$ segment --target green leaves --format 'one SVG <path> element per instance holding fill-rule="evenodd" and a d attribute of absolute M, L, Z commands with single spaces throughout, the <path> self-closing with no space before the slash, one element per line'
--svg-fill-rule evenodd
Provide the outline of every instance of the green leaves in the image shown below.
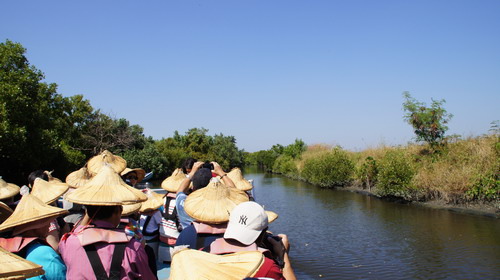
<path fill-rule="evenodd" d="M 442 143 L 445 138 L 444 134 L 449 129 L 446 125 L 454 115 L 448 113 L 442 106 L 445 102 L 445 100 L 433 100 L 430 108 L 423 103 L 416 100 L 407 92 L 403 92 L 403 97 L 406 99 L 402 106 L 407 113 L 404 117 L 407 122 L 412 126 L 417 137 L 417 141 L 424 141 L 430 144 L 434 148 L 438 147 Z"/>

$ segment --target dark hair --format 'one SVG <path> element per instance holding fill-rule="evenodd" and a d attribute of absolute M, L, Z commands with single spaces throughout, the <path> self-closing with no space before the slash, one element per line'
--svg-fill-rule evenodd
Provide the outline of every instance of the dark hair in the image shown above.
<path fill-rule="evenodd" d="M 193 184 L 194 190 L 197 190 L 206 187 L 210 181 L 212 177 L 212 173 L 210 169 L 206 168 L 199 168 L 193 176 L 192 180 Z"/>
<path fill-rule="evenodd" d="M 197 162 L 197 160 L 193 158 L 186 158 L 181 167 L 184 174 L 188 174 L 187 169 L 192 169 L 193 165 Z"/>
<path fill-rule="evenodd" d="M 34 182 L 36 178 L 40 178 L 46 180 L 48 180 L 48 176 L 45 172 L 44 170 L 36 170 L 32 172 L 31 172 L 28 177 L 29 186 L 32 187 L 33 187 Z"/>
<path fill-rule="evenodd" d="M 116 210 L 117 212 L 117 208 L 121 208 L 121 206 L 119 205 L 108 206 L 94 205 L 85 205 L 88 216 L 94 220 L 105 220 L 111 217 Z"/>

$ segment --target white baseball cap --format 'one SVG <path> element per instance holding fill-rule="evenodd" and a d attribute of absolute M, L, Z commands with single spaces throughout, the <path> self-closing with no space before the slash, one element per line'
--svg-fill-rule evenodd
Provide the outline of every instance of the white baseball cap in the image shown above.
<path fill-rule="evenodd" d="M 261 233 L 268 225 L 268 217 L 262 206 L 257 203 L 252 201 L 250 201 L 241 203 L 234 208 L 230 214 L 228 225 L 224 237 L 226 239 L 234 239 L 245 245 L 249 245 L 255 242 Z"/>

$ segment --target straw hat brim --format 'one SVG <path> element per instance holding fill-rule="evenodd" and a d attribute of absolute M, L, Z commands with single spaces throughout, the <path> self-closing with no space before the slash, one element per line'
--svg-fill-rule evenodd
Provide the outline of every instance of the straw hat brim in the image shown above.
<path fill-rule="evenodd" d="M 163 196 L 153 191 L 149 191 L 151 192 L 147 195 L 148 197 L 147 201 L 143 202 L 141 206 L 140 211 L 142 213 L 151 211 L 156 210 L 162 206 L 163 204 Z"/>
<path fill-rule="evenodd" d="M 0 226 L 0 232 L 21 225 L 51 217 L 56 217 L 60 215 L 66 214 L 70 213 L 68 211 L 63 209 L 47 205 L 35 196 L 31 194 L 25 194 L 22 198 L 15 210 Z"/>
<path fill-rule="evenodd" d="M 226 280 L 235 280 L 242 279 L 253 276 L 257 273 L 264 262 L 264 256 L 261 252 L 255 251 L 250 251 L 221 255 L 212 254 L 203 251 L 190 249 L 183 249 L 175 253 L 172 258 L 172 265 L 170 275 L 171 279 L 182 279 L 186 280 L 203 279 L 213 279 L 215 274 L 217 279 Z"/>
<path fill-rule="evenodd" d="M 0 178 L 0 200 L 6 199 L 14 196 L 20 193 L 20 187 L 16 185 L 11 183 L 7 183 L 7 182 Z"/>
<path fill-rule="evenodd" d="M 210 224 L 217 224 L 229 221 L 229 215 L 233 208 L 240 203 L 249 201 L 248 196 L 244 192 L 237 189 L 228 187 L 219 182 L 211 182 L 207 187 L 197 190 L 189 195 L 186 200 L 184 206 L 186 213 L 194 219 L 198 221 Z"/>
<path fill-rule="evenodd" d="M 7 219 L 13 212 L 13 211 L 9 206 L 2 202 L 0 202 L 0 223 Z"/>
<path fill-rule="evenodd" d="M 100 170 L 103 166 L 107 165 L 111 166 L 114 171 L 119 174 L 125 169 L 127 164 L 125 159 L 119 156 L 113 155 L 110 151 L 105 150 L 100 154 L 91 158 L 87 163 L 87 169 L 91 174 L 96 175 Z"/>
<path fill-rule="evenodd" d="M 125 175 L 131 172 L 135 172 L 136 174 L 138 179 L 137 180 L 138 183 L 142 181 L 144 178 L 146 173 L 144 169 L 138 168 L 131 169 L 129 168 L 125 168 L 121 173 L 120 175 L 123 177 Z"/>
<path fill-rule="evenodd" d="M 238 168 L 233 168 L 227 175 L 234 183 L 236 187 L 240 190 L 245 191 L 251 190 L 253 187 L 251 183 L 242 176 L 242 173 L 240 169 Z"/>
<path fill-rule="evenodd" d="M 275 221 L 279 216 L 278 214 L 272 211 L 265 210 L 266 213 L 268 217 L 268 222 L 269 224 Z"/>
<path fill-rule="evenodd" d="M 69 185 L 65 183 L 58 181 L 53 181 L 49 182 L 44 180 L 40 178 L 36 178 L 34 182 L 32 191 L 31 193 L 47 204 L 50 204 L 55 201 L 65 193 L 69 190 Z"/>
<path fill-rule="evenodd" d="M 175 170 L 174 171 L 171 176 L 167 178 L 161 183 L 161 187 L 169 192 L 177 192 L 178 189 L 181 183 L 186 179 L 186 175 L 181 171 L 183 170 L 179 168 Z"/>
<path fill-rule="evenodd" d="M 123 205 L 123 208 L 121 216 L 128 216 L 134 213 L 139 212 L 139 211 L 141 208 L 142 203 L 134 203 L 136 204 Z"/>
<path fill-rule="evenodd" d="M 78 188 L 85 185 L 92 177 L 90 173 L 88 171 L 86 167 L 84 167 L 80 169 L 69 174 L 66 178 L 66 183 L 72 188 Z"/>
<path fill-rule="evenodd" d="M 126 184 L 116 172 L 109 166 L 105 165 L 101 169 L 99 173 L 84 186 L 77 189 L 70 194 L 66 195 L 65 199 L 71 202 L 86 205 L 97 205 L 108 206 L 130 204 L 147 201 L 147 197 L 140 191 Z"/>
<path fill-rule="evenodd" d="M 24 279 L 34 277 L 45 273 L 41 266 L 30 261 L 24 259 L 16 255 L 11 253 L 0 247 L 0 279 Z"/>

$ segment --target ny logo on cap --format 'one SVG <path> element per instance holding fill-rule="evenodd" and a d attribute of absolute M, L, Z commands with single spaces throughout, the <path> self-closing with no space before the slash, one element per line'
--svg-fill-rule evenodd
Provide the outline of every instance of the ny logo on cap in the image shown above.
<path fill-rule="evenodd" d="M 243 225 L 246 225 L 247 219 L 248 219 L 247 216 L 243 215 L 241 215 L 240 218 L 239 223 Z"/>

